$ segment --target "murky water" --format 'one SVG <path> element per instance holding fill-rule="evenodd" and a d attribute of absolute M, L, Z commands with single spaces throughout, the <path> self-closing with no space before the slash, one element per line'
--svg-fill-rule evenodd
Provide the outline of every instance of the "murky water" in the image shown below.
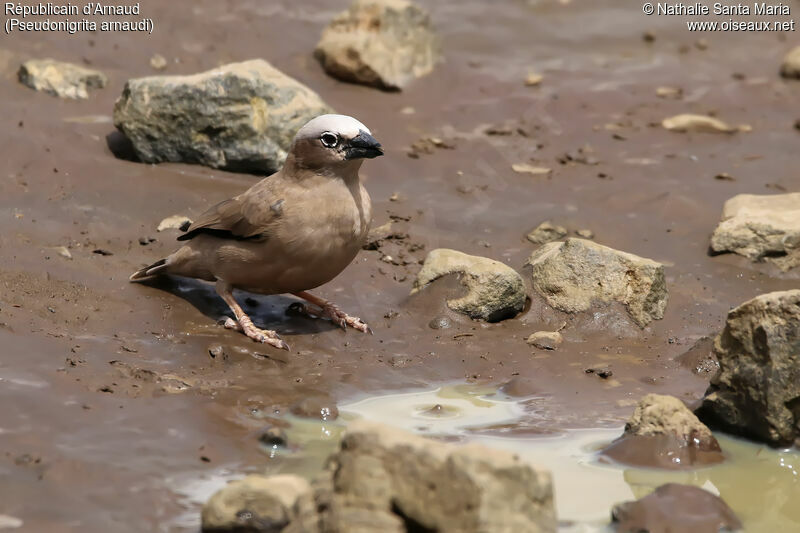
<path fill-rule="evenodd" d="M 672 482 L 696 485 L 722 497 L 740 517 L 747 532 L 758 533 L 800 530 L 800 479 L 800 453 L 795 450 L 776 450 L 720 434 L 716 435 L 726 456 L 724 464 L 691 471 L 669 472 L 604 464 L 597 460 L 597 451 L 622 433 L 622 428 L 569 430 L 553 436 L 534 436 L 504 435 L 496 431 L 487 435 L 481 430 L 503 424 L 512 429 L 514 422 L 527 415 L 519 401 L 482 387 L 456 385 L 423 391 L 370 397 L 339 407 L 343 420 L 363 418 L 389 424 L 424 435 L 480 442 L 492 447 L 513 451 L 532 463 L 552 470 L 555 485 L 557 512 L 563 531 L 578 532 L 607 531 L 611 507 L 616 503 L 640 498 L 662 484 Z M 309 427 L 300 429 L 311 436 Z"/>

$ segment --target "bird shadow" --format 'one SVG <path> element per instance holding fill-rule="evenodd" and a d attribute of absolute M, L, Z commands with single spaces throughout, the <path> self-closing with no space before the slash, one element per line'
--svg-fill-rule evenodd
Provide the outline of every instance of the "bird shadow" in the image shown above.
<path fill-rule="evenodd" d="M 290 304 L 300 301 L 296 298 L 282 295 L 272 295 L 268 296 L 255 294 L 244 291 L 236 291 L 235 296 L 242 308 L 259 328 L 274 330 L 281 335 L 303 335 L 323 332 L 339 328 L 329 320 L 310 317 L 288 312 Z M 219 296 L 211 284 L 195 279 L 170 276 L 162 276 L 144 281 L 140 284 L 178 296 L 190 304 L 212 321 L 217 322 L 227 317 L 233 317 L 233 313 Z"/>

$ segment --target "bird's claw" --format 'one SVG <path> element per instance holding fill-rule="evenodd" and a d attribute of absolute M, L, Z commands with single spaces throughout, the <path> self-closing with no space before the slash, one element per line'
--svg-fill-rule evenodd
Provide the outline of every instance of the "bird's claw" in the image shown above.
<path fill-rule="evenodd" d="M 230 329 L 242 332 L 249 338 L 257 342 L 267 344 L 279 349 L 288 350 L 290 349 L 288 344 L 278 336 L 276 332 L 269 330 L 265 330 L 255 327 L 250 320 L 245 320 L 237 321 L 229 317 L 227 317 L 223 324 L 226 329 Z"/>
<path fill-rule="evenodd" d="M 329 318 L 343 329 L 346 330 L 348 326 L 359 331 L 372 334 L 371 328 L 359 318 L 348 315 L 342 311 L 334 304 L 329 304 L 323 307 L 323 314 Z"/>
<path fill-rule="evenodd" d="M 301 302 L 293 302 L 287 309 L 286 313 L 290 315 L 298 315 L 317 318 L 321 317 L 328 318 L 336 325 L 346 331 L 348 326 L 361 332 L 373 334 L 371 328 L 359 318 L 348 315 L 342 311 L 334 304 L 330 303 L 324 306 L 320 310 L 311 307 Z"/>

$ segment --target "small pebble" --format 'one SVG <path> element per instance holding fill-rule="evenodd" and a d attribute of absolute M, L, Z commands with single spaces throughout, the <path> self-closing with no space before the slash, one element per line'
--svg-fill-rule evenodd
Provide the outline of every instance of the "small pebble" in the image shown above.
<path fill-rule="evenodd" d="M 452 324 L 449 318 L 444 316 L 434 317 L 429 323 L 428 326 L 432 329 L 444 329 L 451 328 Z"/>
<path fill-rule="evenodd" d="M 284 430 L 278 427 L 272 426 L 260 434 L 259 438 L 259 442 L 269 447 L 285 447 L 287 444 L 287 436 Z"/>

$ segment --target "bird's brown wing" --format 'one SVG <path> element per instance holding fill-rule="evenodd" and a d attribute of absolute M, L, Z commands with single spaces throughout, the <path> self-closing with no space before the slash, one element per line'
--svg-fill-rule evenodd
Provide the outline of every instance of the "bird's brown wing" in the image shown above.
<path fill-rule="evenodd" d="M 249 240 L 264 239 L 268 237 L 266 233 L 271 222 L 280 215 L 283 200 L 276 197 L 270 187 L 262 186 L 256 186 L 242 195 L 220 202 L 203 213 L 177 240 L 182 241 L 189 240 L 200 234 L 210 234 L 223 238 L 238 240 Z"/>

